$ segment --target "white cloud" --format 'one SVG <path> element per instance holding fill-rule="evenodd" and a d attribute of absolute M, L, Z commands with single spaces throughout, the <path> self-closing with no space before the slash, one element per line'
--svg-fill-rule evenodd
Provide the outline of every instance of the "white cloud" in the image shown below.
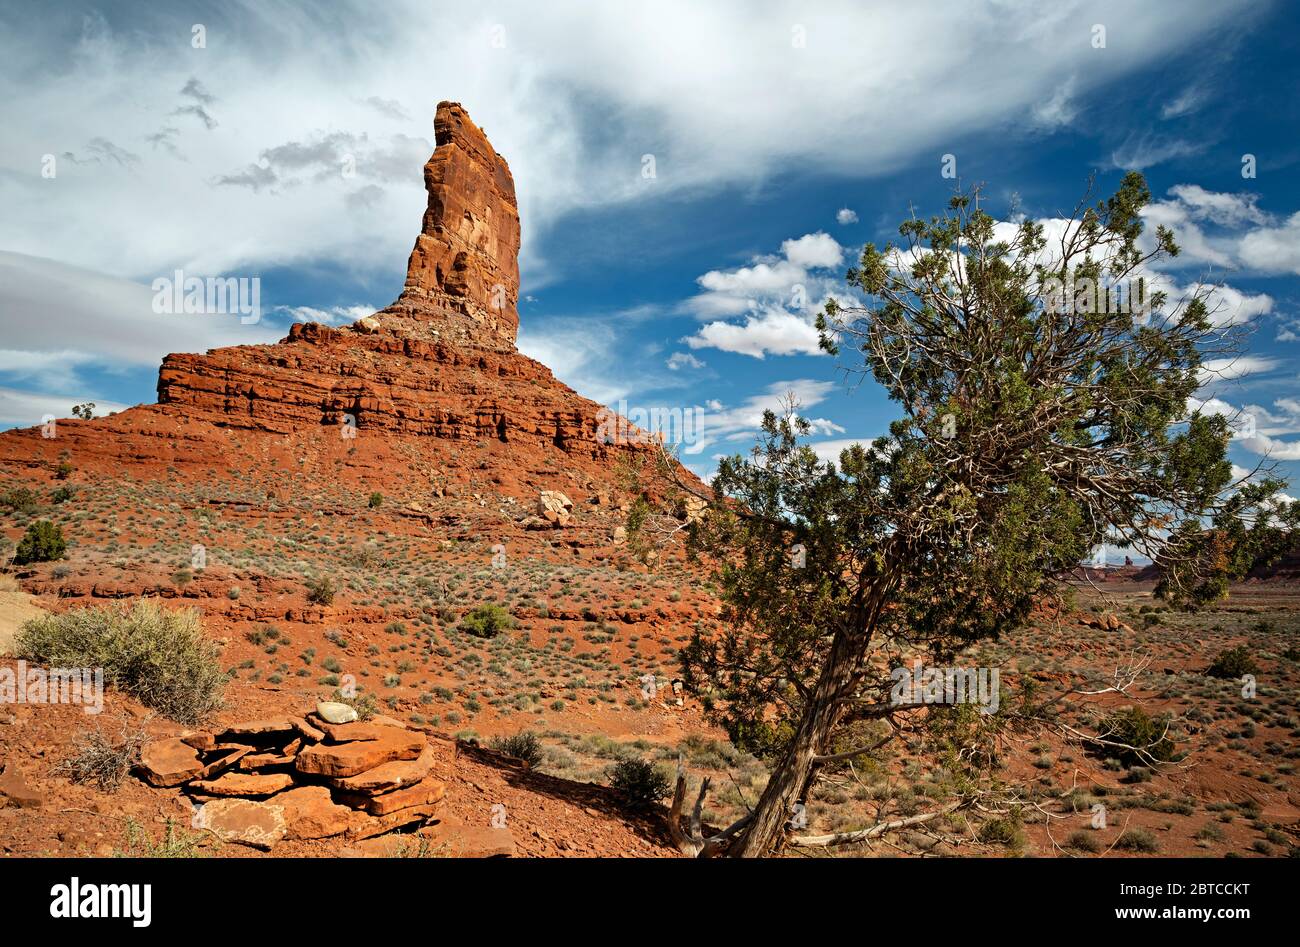
<path fill-rule="evenodd" d="M 757 256 L 751 265 L 729 270 L 711 270 L 696 280 L 705 291 L 683 303 L 682 308 L 702 319 L 743 316 L 740 322 L 713 320 L 683 341 L 693 349 L 714 348 L 762 359 L 766 355 L 821 354 L 813 319 L 827 298 L 842 287 L 840 274 L 829 272 L 843 264 L 844 248 L 828 234 L 820 231 L 783 241 L 780 256 Z"/>
<path fill-rule="evenodd" d="M 791 399 L 796 403 L 798 414 L 808 420 L 814 431 L 823 435 L 842 433 L 845 429 L 827 418 L 810 418 L 803 412 L 822 402 L 836 387 L 834 382 L 805 379 L 773 382 L 761 392 L 748 398 L 741 404 L 731 408 L 710 402 L 701 427 L 702 436 L 693 449 L 696 453 L 716 443 L 738 445 L 729 452 L 749 448 L 749 444 L 760 431 L 763 413 L 768 409 L 780 415 Z"/>
<path fill-rule="evenodd" d="M 859 218 L 857 213 L 852 209 L 845 207 L 836 212 L 836 221 L 841 225 L 849 225 L 858 222 Z"/>
<path fill-rule="evenodd" d="M 820 268 L 833 268 L 841 265 L 843 258 L 843 248 L 829 235 L 821 231 L 798 238 L 784 241 L 782 245 L 782 251 L 788 261 L 795 266 L 807 269 Z"/>
<path fill-rule="evenodd" d="M 686 337 L 683 341 L 693 349 L 713 348 L 762 359 L 767 354 L 783 355 L 800 354 L 816 355 L 820 353 L 818 332 L 807 318 L 781 309 L 768 309 L 758 313 L 747 315 L 741 323 L 713 322 L 703 327 L 694 335 Z"/>
<path fill-rule="evenodd" d="M 263 324 L 242 325 L 238 315 L 156 313 L 153 309 L 154 293 L 149 286 L 49 260 L 0 250 L 0 322 L 8 348 L 0 356 L 0 370 L 15 379 L 30 379 L 39 390 L 66 390 L 76 387 L 78 370 L 97 365 L 109 370 L 144 367 L 156 368 L 164 355 L 173 352 L 202 352 L 215 347 L 276 341 L 284 332 Z"/>
<path fill-rule="evenodd" d="M 332 307 L 326 310 L 307 306 L 280 307 L 276 310 L 282 312 L 296 322 L 315 322 L 327 325 L 336 325 L 349 324 L 376 312 L 378 307 L 361 304 L 357 305 Z"/>
<path fill-rule="evenodd" d="M 1300 274 L 1300 211 L 1289 217 L 1282 225 L 1273 227 L 1262 227 L 1245 235 L 1241 240 L 1239 247 L 1240 258 L 1245 265 L 1267 272 Z"/>
<path fill-rule="evenodd" d="M 705 367 L 705 363 L 690 353 L 684 352 L 673 352 L 666 361 L 667 367 L 671 370 L 677 371 L 684 367 L 695 369 L 700 369 Z"/>
<path fill-rule="evenodd" d="M 1283 363 L 1281 359 L 1264 356 L 1241 355 L 1236 357 L 1208 359 L 1202 363 L 1200 375 L 1201 385 L 1212 383 L 1239 379 L 1251 375 L 1273 371 Z"/>
<path fill-rule="evenodd" d="M 1118 170 L 1142 170 L 1167 161 L 1201 153 L 1207 146 L 1206 142 L 1169 138 L 1162 138 L 1149 132 L 1139 134 L 1132 134 L 1118 147 L 1113 150 L 1111 156 L 1112 165 Z"/>
<path fill-rule="evenodd" d="M 1077 82 L 1076 77 L 1072 75 L 1059 85 L 1048 100 L 1034 107 L 1032 117 L 1035 124 L 1046 129 L 1054 129 L 1071 124 L 1077 115 L 1077 109 L 1073 101 Z"/>
<path fill-rule="evenodd" d="M 1198 110 L 1209 99 L 1209 93 L 1207 87 L 1200 85 L 1193 85 L 1186 89 L 1172 100 L 1166 103 L 1161 110 L 1161 117 L 1166 120 L 1183 116 Z"/>
<path fill-rule="evenodd" d="M 532 2 L 502 0 L 487 14 L 471 4 L 440 6 L 433 16 L 424 0 L 373 4 L 352 0 L 322 13 L 238 3 L 207 11 L 208 50 L 188 48 L 192 16 L 166 4 L 9 20 L 0 38 L 0 96 L 8 104 L 0 157 L 0 246 L 140 281 L 176 267 L 214 275 L 306 262 L 399 274 L 419 224 L 425 200 L 420 173 L 437 98 L 460 99 L 512 164 L 522 205 L 526 279 L 539 273 L 538 237 L 568 210 L 759 181 L 790 168 L 864 175 L 888 171 L 965 135 L 1023 115 L 1074 75 L 1080 97 L 1191 46 L 1249 10 L 1246 0 L 1174 6 L 1110 1 L 1024 8 L 1003 1 L 805 5 L 791 0 L 698 2 L 667 0 L 652 5 L 551 3 L 540 18 Z M 1086 41 L 1092 22 L 1123 22 L 1101 57 Z M 331 171 L 346 147 L 359 157 L 355 179 Z M 658 159 L 652 187 L 640 176 L 642 154 Z M 44 154 L 59 156 L 57 178 L 39 176 Z M 805 27 L 806 47 L 790 43 L 790 23 Z"/>

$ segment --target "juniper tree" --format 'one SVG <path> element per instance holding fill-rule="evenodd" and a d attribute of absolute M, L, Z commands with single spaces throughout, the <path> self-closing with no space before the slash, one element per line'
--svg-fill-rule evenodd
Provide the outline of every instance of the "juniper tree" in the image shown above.
<path fill-rule="evenodd" d="M 726 625 L 722 633 L 697 632 L 682 653 L 683 678 L 738 745 L 771 760 L 771 778 L 752 812 L 727 838 L 730 855 L 759 856 L 778 848 L 796 803 L 805 799 L 821 767 L 877 748 L 909 707 L 891 700 L 890 668 L 918 650 L 943 663 L 969 644 L 1021 626 L 1049 585 L 1099 543 L 1142 551 L 1165 564 L 1164 594 L 1192 604 L 1218 594 L 1297 512 L 1269 500 L 1283 484 L 1267 478 L 1237 493 L 1227 455 L 1229 419 L 1188 409 L 1207 359 L 1239 348 L 1238 329 L 1211 308 L 1208 290 L 1172 301 L 1145 282 L 1154 259 L 1179 253 L 1172 233 L 1162 226 L 1145 239 L 1140 211 L 1150 198 L 1142 176 L 1131 172 L 1109 199 L 1094 204 L 1087 195 L 1064 226 L 999 223 L 979 207 L 978 191 L 955 195 L 942 215 L 904 220 L 899 245 L 866 246 L 846 282 L 866 300 L 860 307 L 829 302 L 817 322 L 823 348 L 846 359 L 845 370 L 875 379 L 901 411 L 885 437 L 844 450 L 836 463 L 821 462 L 804 440 L 810 429 L 793 411 L 766 414 L 753 454 L 720 461 L 709 514 L 692 527 L 692 545 L 717 565 Z M 1080 289 L 1132 289 L 1142 312 Z M 1216 554 L 1207 554 L 1198 540 L 1215 535 Z"/>

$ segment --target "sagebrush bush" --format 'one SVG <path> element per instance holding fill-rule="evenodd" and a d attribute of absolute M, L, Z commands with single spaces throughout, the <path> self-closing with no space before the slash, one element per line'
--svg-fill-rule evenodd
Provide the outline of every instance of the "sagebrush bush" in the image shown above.
<path fill-rule="evenodd" d="M 1122 850 L 1150 854 L 1156 853 L 1159 849 L 1159 841 L 1151 831 L 1140 827 L 1126 830 L 1122 836 L 1115 842 L 1115 848 Z"/>
<path fill-rule="evenodd" d="M 1258 669 L 1256 663 L 1247 648 L 1243 645 L 1221 652 L 1207 670 L 1206 674 L 1213 677 L 1227 679 L 1237 679 L 1245 675 L 1257 673 Z"/>
<path fill-rule="evenodd" d="M 462 631 L 480 638 L 492 638 L 502 631 L 516 628 L 516 623 L 509 611 L 499 605 L 487 604 L 475 607 L 461 619 L 459 626 Z"/>
<path fill-rule="evenodd" d="M 1127 767 L 1149 765 L 1153 762 L 1170 762 L 1178 756 L 1175 744 L 1168 736 L 1169 716 L 1153 718 L 1139 707 L 1125 707 L 1107 716 L 1101 728 L 1101 734 L 1106 740 L 1125 745 L 1121 747 L 1098 745 L 1098 750 L 1116 758 Z"/>
<path fill-rule="evenodd" d="M 624 794 L 632 808 L 642 808 L 650 806 L 666 796 L 670 789 L 670 778 L 653 763 L 634 758 L 627 758 L 619 761 L 613 768 L 610 777 L 610 787 Z"/>
<path fill-rule="evenodd" d="M 307 581 L 307 600 L 315 604 L 331 605 L 335 596 L 335 590 L 332 580 L 328 577 L 321 577 Z"/>
<path fill-rule="evenodd" d="M 46 520 L 41 520 L 29 525 L 16 550 L 14 561 L 18 564 L 23 564 L 56 560 L 62 558 L 66 550 L 66 543 L 59 525 Z"/>
<path fill-rule="evenodd" d="M 14 645 L 17 656 L 52 667 L 75 668 L 103 668 L 105 680 L 170 719 L 189 725 L 200 721 L 220 707 L 227 678 L 219 663 L 219 647 L 204 636 L 198 612 L 192 609 L 169 610 L 155 602 L 139 600 L 130 606 L 117 605 L 76 609 L 28 620 L 18 632 Z"/>
<path fill-rule="evenodd" d="M 543 756 L 542 746 L 536 734 L 530 731 L 526 731 L 507 737 L 494 737 L 490 744 L 492 749 L 525 762 L 532 768 L 536 768 L 542 762 Z"/>

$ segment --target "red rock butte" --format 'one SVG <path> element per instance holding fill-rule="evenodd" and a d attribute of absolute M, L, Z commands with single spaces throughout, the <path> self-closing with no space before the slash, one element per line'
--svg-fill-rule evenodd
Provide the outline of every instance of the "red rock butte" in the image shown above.
<path fill-rule="evenodd" d="M 520 223 L 511 171 L 461 105 L 443 101 L 435 116 L 436 149 L 423 170 L 429 201 L 409 259 L 404 290 L 389 307 L 345 327 L 295 323 L 281 342 L 166 355 L 157 383 L 158 402 L 90 421 L 59 420 L 56 439 L 44 439 L 37 427 L 0 433 L 0 463 L 15 468 L 48 466 L 60 455 L 87 471 L 162 465 L 211 477 L 253 462 L 240 453 L 261 452 L 256 464 L 286 466 L 278 455 L 287 450 L 321 459 L 348 455 L 337 474 L 345 480 L 390 480 L 405 474 L 414 441 L 421 461 L 448 479 L 490 479 L 501 488 L 609 489 L 618 457 L 646 451 L 644 444 L 605 444 L 603 406 L 578 395 L 538 362 L 517 353 Z M 260 447 L 229 439 L 240 432 L 272 437 Z M 492 456 L 466 457 L 466 441 Z M 353 458 L 363 446 L 365 459 Z"/>

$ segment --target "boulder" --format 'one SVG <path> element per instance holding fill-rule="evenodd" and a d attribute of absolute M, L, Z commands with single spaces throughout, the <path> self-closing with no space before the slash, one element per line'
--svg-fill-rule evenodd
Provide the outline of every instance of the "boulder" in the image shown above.
<path fill-rule="evenodd" d="M 358 720 L 357 711 L 352 707 L 344 703 L 328 701 L 317 702 L 316 713 L 323 721 L 333 724 L 344 724 Z"/>

